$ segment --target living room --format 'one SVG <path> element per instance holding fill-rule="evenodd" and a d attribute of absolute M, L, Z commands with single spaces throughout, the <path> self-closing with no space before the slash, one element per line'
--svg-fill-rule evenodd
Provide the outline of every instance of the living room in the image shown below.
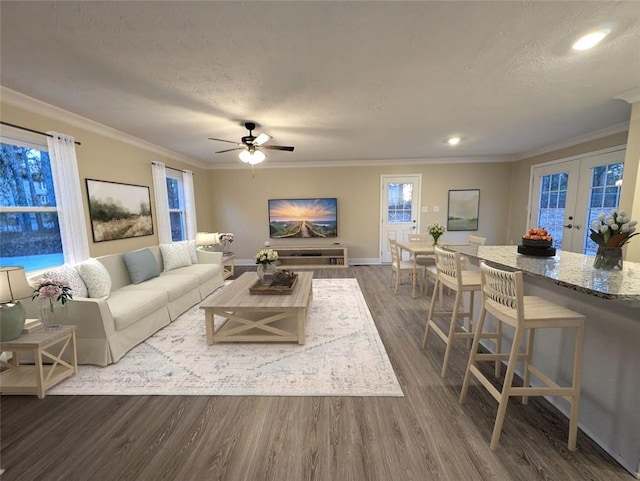
<path fill-rule="evenodd" d="M 345 103 L 343 119 L 336 101 L 320 114 L 319 104 L 332 96 L 333 84 L 313 80 L 303 87 L 301 70 L 272 71 L 253 74 L 247 64 L 251 54 L 238 50 L 237 73 L 230 74 L 233 63 L 200 67 L 199 87 L 188 85 L 194 73 L 178 72 L 181 93 L 136 75 L 135 65 L 125 74 L 117 69 L 62 83 L 43 74 L 42 83 L 3 64 L 0 104 L 1 121 L 41 132 L 62 132 L 80 142 L 76 150 L 90 256 L 99 257 L 158 245 L 156 209 L 153 204 L 154 234 L 103 242 L 94 242 L 85 178 L 148 187 L 153 198 L 152 162 L 164 162 L 169 169 L 193 171 L 198 232 L 231 232 L 238 273 L 255 269 L 254 254 L 266 244 L 298 245 L 302 240 L 274 240 L 269 235 L 268 199 L 330 197 L 338 199 L 338 237 L 330 240 L 348 245 L 350 269 L 314 271 L 314 278 L 357 278 L 406 398 L 247 396 L 62 396 L 3 398 L 3 448 L 11 465 L 56 479 L 90 473 L 93 479 L 419 479 L 430 475 L 444 479 L 630 479 L 629 474 L 585 433 L 580 433 L 578 454 L 565 451 L 566 419 L 543 402 L 535 402 L 533 419 L 528 406 L 517 405 L 500 451 L 489 452 L 488 441 L 495 405 L 477 395 L 463 407 L 458 406 L 459 387 L 465 368 L 464 348 L 456 351 L 448 378 L 439 378 L 440 349 L 427 352 L 419 347 L 430 298 L 412 299 L 406 284 L 395 297 L 389 285 L 390 268 L 383 261 L 384 240 L 381 234 L 381 177 L 414 174 L 421 176 L 418 229 L 423 232 L 434 222 L 446 223 L 449 190 L 478 189 L 480 193 L 478 234 L 490 245 L 515 245 L 529 226 L 531 167 L 614 149 L 626 149 L 624 185 L 621 201 L 636 219 L 640 208 L 640 81 L 632 72 L 592 103 L 616 106 L 562 137 L 565 119 L 589 116 L 577 107 L 563 104 L 567 112 L 559 121 L 551 115 L 541 119 L 523 109 L 515 117 L 506 100 L 494 94 L 486 103 L 506 112 L 491 138 L 464 131 L 459 151 L 443 143 L 447 133 L 499 121 L 476 112 L 473 88 L 445 109 L 430 107 L 445 90 L 419 98 L 434 79 L 403 75 L 408 94 L 396 111 L 395 99 L 373 104 L 358 96 L 370 87 L 371 97 L 384 98 L 386 91 L 379 85 L 391 80 L 391 74 L 349 81 L 347 92 L 367 107 L 356 115 L 354 105 Z M 215 154 L 228 146 L 210 141 L 208 137 L 238 140 L 245 134 L 244 121 L 259 121 L 260 130 L 274 135 L 273 143 L 295 144 L 294 153 L 266 150 L 267 159 L 254 167 L 241 162 L 236 152 Z M 285 79 L 274 92 L 206 89 L 203 77 L 242 81 L 242 77 Z M 120 114 L 115 107 L 108 115 L 122 118 L 123 124 L 104 121 L 100 93 L 119 94 L 126 102 L 136 94 L 145 101 Z M 46 145 L 43 136 L 2 124 L 1 137 Z M 262 18 L 267 37 L 279 38 L 268 6 L 241 2 L 263 14 L 240 17 Z M 81 29 L 77 42 L 99 43 L 100 34 L 88 40 L 92 22 L 81 25 L 61 20 L 56 29 Z M 633 28 L 621 20 L 627 30 L 614 38 L 623 43 L 633 71 Z M 617 2 L 619 10 L 595 1 L 594 19 L 610 13 L 622 18 L 628 2 Z M 3 37 L 2 57 L 20 55 L 19 37 Z M 508 90 L 499 75 L 468 80 L 471 84 L 496 83 L 496 90 Z M 640 263 L 640 241 L 626 247 L 626 261 Z M 208 43 L 232 51 L 241 41 L 235 36 Z M 368 37 L 360 47 L 372 57 L 384 46 Z M 450 231 L 444 241 L 464 244 L 469 231 Z M 299 22 L 301 30 L 314 30 L 311 5 Z M 159 7 L 148 15 L 160 31 L 167 21 Z M 447 2 L 433 2 L 430 23 L 439 17 Z M 359 28 L 350 2 L 340 2 L 349 13 L 350 28 Z M 104 1 L 95 8 L 117 16 L 117 8 Z M 474 118 L 468 124 L 436 126 L 451 119 Z M 508 139 L 525 138 L 516 150 L 507 150 Z M 402 72 L 404 67 L 386 56 L 381 61 Z M 302 239 L 307 246 L 327 244 L 326 240 Z M 148 137 L 146 125 L 166 124 Z M 20 479 L 19 473 L 8 469 L 3 478 Z M 259 42 L 244 47 L 260 56 Z M 138 130 L 121 128 L 134 117 Z M 473 14 L 461 23 L 473 31 Z M 381 117 L 386 109 L 395 112 L 392 121 Z M 145 64 L 145 49 L 140 47 L 140 70 Z M 85 85 L 74 99 L 74 82 Z M 208 92 L 201 97 L 188 96 L 200 88 Z M 124 77 L 132 90 L 119 91 Z M 526 4 L 518 19 L 526 25 Z M 491 44 L 503 44 L 482 30 Z M 156 109 L 164 103 L 168 109 L 161 117 Z M 84 60 L 98 67 L 98 56 Z M 3 4 L 3 29 L 9 21 Z M 32 45 L 23 51 L 36 58 Z M 354 144 L 371 149 L 353 152 Z M 259 28 L 255 18 L 245 28 Z M 331 27 L 318 36 L 331 37 Z M 358 65 L 362 58 L 355 55 L 350 60 Z M 370 137 L 356 136 L 371 129 Z M 373 20 L 384 22 L 381 12 Z M 474 150 L 474 142 L 486 148 Z"/>

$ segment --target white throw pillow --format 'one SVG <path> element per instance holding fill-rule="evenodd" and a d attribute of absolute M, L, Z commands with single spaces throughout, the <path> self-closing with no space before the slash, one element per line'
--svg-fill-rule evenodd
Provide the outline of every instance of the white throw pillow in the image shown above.
<path fill-rule="evenodd" d="M 190 257 L 191 261 L 191 264 L 195 264 L 198 262 L 197 257 L 197 248 L 196 241 L 194 240 L 189 240 L 185 241 L 179 241 L 172 244 L 186 245 L 189 252 Z"/>
<path fill-rule="evenodd" d="M 77 267 L 79 273 L 87 286 L 88 292 L 90 298 L 106 298 L 109 296 L 112 284 L 108 270 L 96 259 L 92 258 L 78 264 Z"/>
<path fill-rule="evenodd" d="M 160 244 L 159 246 L 161 251 L 163 262 L 163 271 L 169 271 L 181 267 L 192 265 L 191 257 L 189 251 L 189 246 L 184 242 L 175 242 L 177 243 L 165 244 Z"/>
<path fill-rule="evenodd" d="M 43 278 L 49 278 L 58 281 L 66 281 L 71 289 L 71 293 L 74 298 L 86 298 L 89 296 L 87 287 L 85 283 L 76 268 L 69 264 L 64 264 L 64 265 L 45 271 L 42 275 Z"/>

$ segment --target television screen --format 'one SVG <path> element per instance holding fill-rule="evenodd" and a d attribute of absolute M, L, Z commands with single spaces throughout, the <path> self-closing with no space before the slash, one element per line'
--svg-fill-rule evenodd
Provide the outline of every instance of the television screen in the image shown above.
<path fill-rule="evenodd" d="M 337 198 L 309 198 L 307 199 L 272 199 L 268 201 L 270 232 L 270 238 L 310 238 L 337 237 Z"/>

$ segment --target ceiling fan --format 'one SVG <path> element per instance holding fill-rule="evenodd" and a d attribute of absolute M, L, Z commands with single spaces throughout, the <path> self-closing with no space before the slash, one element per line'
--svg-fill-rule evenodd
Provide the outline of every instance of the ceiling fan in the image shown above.
<path fill-rule="evenodd" d="M 241 150 L 239 156 L 242 161 L 251 165 L 257 164 L 263 161 L 266 156 L 260 149 L 282 150 L 290 152 L 294 150 L 294 146 L 265 145 L 272 137 L 263 133 L 259 134 L 257 137 L 252 134 L 256 127 L 256 124 L 252 122 L 247 122 L 243 125 L 249 131 L 249 135 L 241 137 L 241 142 L 237 142 L 215 138 L 208 138 L 211 140 L 236 144 L 236 147 L 215 152 L 218 153 L 223 153 L 237 150 Z"/>

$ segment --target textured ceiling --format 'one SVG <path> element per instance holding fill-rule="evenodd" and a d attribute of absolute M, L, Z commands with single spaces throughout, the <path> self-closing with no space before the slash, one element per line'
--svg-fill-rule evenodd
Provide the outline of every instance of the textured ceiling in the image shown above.
<path fill-rule="evenodd" d="M 98 122 L 190 158 L 204 165 L 238 164 L 237 153 L 213 154 L 231 145 L 207 140 L 210 136 L 237 141 L 246 133 L 241 122 L 256 121 L 260 131 L 274 136 L 271 143 L 296 146 L 295 152 L 267 151 L 267 163 L 292 165 L 315 162 L 427 159 L 479 156 L 515 156 L 629 121 L 630 105 L 614 96 L 640 86 L 640 2 L 628 2 L 310 2 L 154 2 L 53 2 L 1 1 L 1 58 L 0 84 L 8 88 Z M 604 25 L 613 31 L 595 50 L 579 53 L 569 48 L 578 35 Z M 442 141 L 451 134 L 461 135 L 464 141 L 453 149 Z"/>

